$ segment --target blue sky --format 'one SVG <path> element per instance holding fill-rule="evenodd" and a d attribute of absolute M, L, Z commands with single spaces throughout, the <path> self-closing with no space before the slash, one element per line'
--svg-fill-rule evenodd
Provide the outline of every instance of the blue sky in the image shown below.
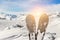
<path fill-rule="evenodd" d="M 33 8 L 37 5 L 41 5 L 39 6 L 45 5 L 43 6 L 50 5 L 55 5 L 60 4 L 60 0 L 0 0 L 0 10 L 2 10 L 12 12 L 23 12 L 28 11 Z"/>

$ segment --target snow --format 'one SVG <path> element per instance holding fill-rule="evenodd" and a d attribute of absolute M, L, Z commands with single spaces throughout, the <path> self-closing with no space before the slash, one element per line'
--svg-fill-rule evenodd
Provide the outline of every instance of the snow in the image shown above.
<path fill-rule="evenodd" d="M 17 20 L 0 20 L 0 40 L 29 40 L 28 33 L 29 33 L 27 29 L 25 20 L 25 16 L 20 16 L 22 17 L 15 19 Z M 46 30 L 46 34 L 44 38 L 44 40 L 52 40 L 52 36 L 53 36 L 57 39 L 54 40 L 59 40 L 60 38 L 60 18 L 55 15 L 53 15 L 48 18 L 50 18 L 48 26 Z M 39 38 L 36 40 L 41 40 L 42 36 L 42 33 L 41 35 L 40 31 L 38 31 L 39 33 L 37 38 Z M 21 28 L 17 27 L 13 27 L 17 24 L 24 26 Z M 56 36 L 55 34 L 56 32 Z"/>

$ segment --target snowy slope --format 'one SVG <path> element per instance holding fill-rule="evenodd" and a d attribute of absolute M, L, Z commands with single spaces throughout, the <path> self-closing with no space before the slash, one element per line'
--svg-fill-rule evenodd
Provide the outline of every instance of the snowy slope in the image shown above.
<path fill-rule="evenodd" d="M 26 23 L 25 23 L 25 17 L 23 16 L 20 17 L 20 20 L 18 19 L 16 20 L 9 21 L 9 20 L 0 20 L 0 23 L 1 25 L 0 25 L 0 40 L 29 40 L 29 37 L 28 37 L 28 31 L 26 26 Z M 51 37 L 52 35 L 51 34 L 53 34 L 56 38 L 55 40 L 59 40 L 60 39 L 60 17 L 57 17 L 57 16 L 50 16 L 50 20 L 49 20 L 49 23 L 47 29 L 46 29 L 46 34 L 44 38 L 44 40 L 52 40 L 52 37 Z M 25 26 L 21 28 L 18 28 L 18 27 L 14 28 L 13 26 L 17 24 L 21 24 L 22 26 Z M 41 33 L 38 34 L 38 40 L 40 40 L 41 39 L 41 36 L 42 36 Z M 54 33 L 56 33 L 56 35 L 54 35 Z M 48 37 L 50 37 L 50 39 Z M 10 28 L 10 29 L 9 29 Z M 49 32 L 49 33 L 48 32 Z M 47 33 L 48 33 L 48 34 Z"/>

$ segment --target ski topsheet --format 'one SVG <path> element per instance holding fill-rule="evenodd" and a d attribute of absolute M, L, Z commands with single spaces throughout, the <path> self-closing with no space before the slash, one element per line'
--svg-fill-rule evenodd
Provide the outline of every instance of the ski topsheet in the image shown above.
<path fill-rule="evenodd" d="M 33 15 L 29 14 L 28 16 L 27 14 L 26 21 L 27 28 L 29 32 L 29 40 L 35 40 L 35 33 L 34 35 L 35 31 L 35 27 L 36 29 L 35 23 L 35 19 Z"/>
<path fill-rule="evenodd" d="M 39 19 L 38 28 L 40 31 L 40 33 L 44 32 L 41 40 L 43 40 L 45 35 L 46 30 L 49 20 L 49 19 L 48 15 L 44 13 L 44 14 L 41 15 Z"/>
<path fill-rule="evenodd" d="M 29 14 L 30 15 L 27 15 L 26 19 L 26 23 L 29 33 L 29 39 L 31 40 L 35 39 L 33 40 L 37 40 L 37 36 L 38 32 L 37 34 L 35 30 L 36 30 L 36 25 L 34 16 Z M 45 14 L 41 14 L 41 16 L 39 18 L 38 26 L 38 30 L 40 30 L 40 33 L 44 32 L 42 38 L 42 40 L 43 40 L 45 33 L 49 20 L 49 19 L 48 15 L 44 13 Z M 34 34 L 35 34 L 35 35 L 34 36 Z"/>
<path fill-rule="evenodd" d="M 49 19 L 48 15 L 44 13 L 43 15 L 42 13 L 39 19 L 38 28 L 39 29 L 41 33 L 45 31 L 47 27 L 49 20 Z"/>

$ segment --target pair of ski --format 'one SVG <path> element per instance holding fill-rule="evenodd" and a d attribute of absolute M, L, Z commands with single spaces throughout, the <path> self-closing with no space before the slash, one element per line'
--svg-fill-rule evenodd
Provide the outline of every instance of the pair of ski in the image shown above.
<path fill-rule="evenodd" d="M 37 33 L 35 33 L 35 29 L 36 29 L 36 23 L 35 23 L 35 19 L 34 16 L 30 14 L 26 16 L 26 24 L 29 32 L 29 40 L 33 40 L 34 39 L 34 40 L 37 40 L 38 31 Z M 38 28 L 37 30 L 40 30 L 40 33 L 44 32 L 43 36 L 43 35 L 41 40 L 43 40 L 44 39 L 44 35 L 45 35 L 46 29 L 47 28 L 48 22 L 49 21 L 49 18 L 47 14 L 43 14 L 39 17 Z M 32 37 L 34 32 L 35 33 L 35 36 L 34 37 Z M 36 37 L 34 38 L 34 37 Z"/>

